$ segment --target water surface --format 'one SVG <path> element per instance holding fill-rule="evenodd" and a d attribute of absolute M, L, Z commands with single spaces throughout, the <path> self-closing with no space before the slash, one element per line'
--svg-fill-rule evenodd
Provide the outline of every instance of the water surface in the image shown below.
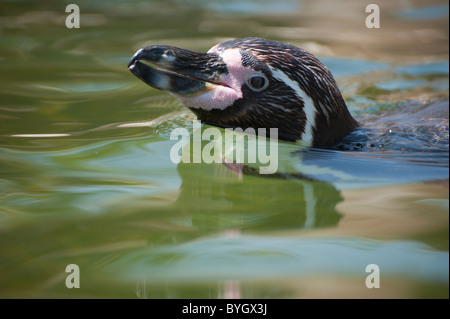
<path fill-rule="evenodd" d="M 382 3 L 382 27 L 378 30 L 365 28 L 365 3 L 300 1 L 207 1 L 189 1 L 78 1 L 81 12 L 81 29 L 67 29 L 64 24 L 66 2 L 7 1 L 0 5 L 0 298 L 356 298 L 448 298 L 448 214 L 448 15 L 441 14 L 445 1 L 419 1 L 414 5 L 398 2 Z M 362 123 L 370 139 L 348 144 L 344 150 L 299 149 L 296 144 L 280 142 L 280 171 L 276 176 L 244 175 L 221 164 L 175 164 L 170 161 L 170 132 L 177 127 L 191 128 L 193 115 L 168 94 L 151 89 L 136 79 L 125 67 L 136 50 L 148 44 L 167 44 L 204 51 L 227 38 L 257 36 L 293 43 L 315 53 L 335 76 L 354 116 Z M 81 276 L 81 289 L 68 289 L 65 285 L 67 264 L 78 264 Z M 376 264 L 380 267 L 381 288 L 366 289 L 366 265 Z"/>

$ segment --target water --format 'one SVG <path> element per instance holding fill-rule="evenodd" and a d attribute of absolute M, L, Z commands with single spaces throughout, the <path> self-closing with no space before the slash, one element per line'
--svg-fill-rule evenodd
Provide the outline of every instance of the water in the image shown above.
<path fill-rule="evenodd" d="M 448 298 L 448 82 L 448 17 L 438 12 L 445 2 L 424 3 L 411 7 L 401 1 L 382 5 L 382 27 L 378 30 L 365 29 L 365 6 L 349 0 L 318 5 L 312 1 L 284 1 L 278 6 L 272 1 L 210 2 L 190 1 L 133 1 L 78 1 L 82 13 L 80 30 L 64 27 L 66 2 L 52 1 L 41 3 L 26 1 L 0 3 L 0 292 L 1 298 L 107 298 L 334 298 L 410 298 L 427 297 Z M 203 52 L 227 38 L 257 36 L 293 43 L 315 53 L 333 72 L 354 116 L 362 123 L 369 138 L 346 146 L 346 150 L 302 150 L 290 143 L 280 143 L 280 173 L 273 177 L 239 173 L 221 164 L 175 164 L 170 161 L 170 133 L 174 127 L 190 127 L 194 116 L 168 94 L 154 90 L 137 80 L 125 67 L 136 50 L 148 44 L 168 44 Z M 80 267 L 81 289 L 66 289 L 66 265 L 76 264 Z M 381 289 L 365 288 L 368 264 L 378 264 L 381 276 Z"/>

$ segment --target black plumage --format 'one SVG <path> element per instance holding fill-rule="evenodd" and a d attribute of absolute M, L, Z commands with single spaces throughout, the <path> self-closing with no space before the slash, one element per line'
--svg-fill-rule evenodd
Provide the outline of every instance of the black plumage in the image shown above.
<path fill-rule="evenodd" d="M 304 50 L 289 44 L 258 38 L 242 38 L 228 41 L 218 45 L 207 53 L 199 53 L 167 46 L 151 46 L 141 50 L 146 54 L 138 52 L 130 63 L 131 67 L 143 59 L 174 72 L 172 78 L 178 77 L 176 82 L 178 86 L 191 86 L 192 90 L 184 90 L 191 95 L 201 94 L 214 89 L 208 88 L 207 82 L 219 85 L 228 85 L 220 82 L 232 72 L 222 57 L 227 50 L 239 50 L 242 69 L 251 69 L 262 76 L 253 82 L 262 85 L 262 81 L 269 81 L 263 90 L 255 90 L 247 81 L 243 81 L 238 89 L 241 96 L 231 101 L 229 105 L 218 108 L 200 107 L 194 103 L 187 105 L 203 122 L 227 127 L 256 128 L 278 128 L 279 138 L 287 140 L 305 140 L 315 146 L 328 146 L 357 128 L 358 124 L 351 116 L 337 84 L 329 70 L 315 57 Z M 130 70 L 150 85 L 170 92 L 183 98 L 187 95 L 170 83 L 163 87 L 149 78 L 139 76 L 140 71 L 149 70 L 149 66 L 141 67 Z M 308 105 L 306 100 L 311 100 L 314 106 Z"/>

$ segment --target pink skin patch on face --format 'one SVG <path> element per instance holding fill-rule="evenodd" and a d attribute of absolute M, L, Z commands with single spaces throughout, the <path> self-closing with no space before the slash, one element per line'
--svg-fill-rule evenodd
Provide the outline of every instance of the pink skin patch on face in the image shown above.
<path fill-rule="evenodd" d="M 242 57 L 239 49 L 230 49 L 223 51 L 217 51 L 216 46 L 207 52 L 210 53 L 217 53 L 220 55 L 227 67 L 228 73 L 222 77 L 220 84 L 206 83 L 206 90 L 194 96 L 183 96 L 175 95 L 183 104 L 189 107 L 203 109 L 209 111 L 215 109 L 223 110 L 232 105 L 237 100 L 243 97 L 241 87 L 252 75 L 260 73 L 251 68 L 242 66 Z"/>

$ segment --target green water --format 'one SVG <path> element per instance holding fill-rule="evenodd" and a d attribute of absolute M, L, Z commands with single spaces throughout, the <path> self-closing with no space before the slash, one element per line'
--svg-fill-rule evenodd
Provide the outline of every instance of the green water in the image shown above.
<path fill-rule="evenodd" d="M 0 1 L 0 298 L 8 298 L 448 298 L 449 245 L 448 218 L 448 110 L 448 60 L 448 16 L 440 13 L 448 2 L 420 2 L 412 8 L 399 1 L 382 6 L 383 24 L 379 30 L 365 28 L 365 5 L 353 1 L 327 2 L 320 5 L 313 1 L 190 1 L 77 1 L 81 11 L 81 29 L 65 28 L 67 1 Z M 147 87 L 127 70 L 127 62 L 140 47 L 151 44 L 168 44 L 203 52 L 227 38 L 257 36 L 293 43 L 313 52 L 329 67 L 337 79 L 353 115 L 372 128 L 412 127 L 426 138 L 407 140 L 414 152 L 403 151 L 401 146 L 376 152 L 348 152 L 313 150 L 305 155 L 296 154 L 297 145 L 280 143 L 283 168 L 290 167 L 289 173 L 272 176 L 240 174 L 221 164 L 173 164 L 169 155 L 173 142 L 169 133 L 176 127 L 190 128 L 194 116 L 169 95 Z M 80 268 L 80 288 L 67 289 L 65 268 L 72 263 Z M 368 289 L 365 284 L 369 263 L 380 267 L 381 288 Z M 383 135 L 383 144 L 394 146 L 402 145 L 404 135 Z M 314 173 L 316 165 L 342 173 L 334 174 Z M 440 111 L 413 119 L 418 110 L 428 109 Z M 309 179 L 300 178 L 292 172 L 313 174 Z"/>

